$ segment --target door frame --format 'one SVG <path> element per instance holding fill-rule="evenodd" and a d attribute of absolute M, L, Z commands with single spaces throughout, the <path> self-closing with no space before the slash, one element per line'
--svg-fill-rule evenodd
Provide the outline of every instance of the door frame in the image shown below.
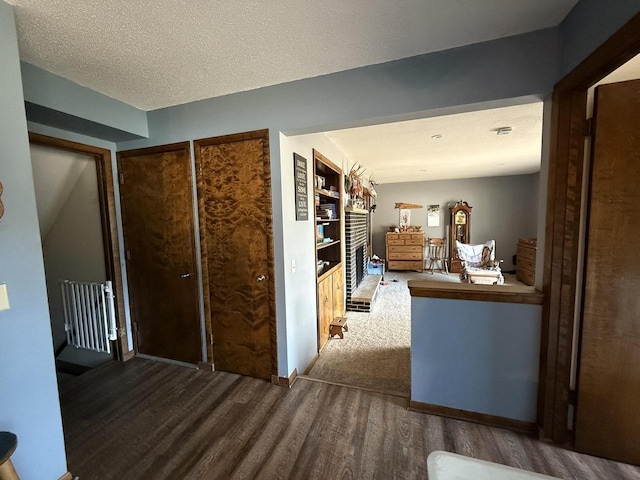
<path fill-rule="evenodd" d="M 265 161 L 265 188 L 269 193 L 268 198 L 270 209 L 266 216 L 267 226 L 267 251 L 271 253 L 267 263 L 267 281 L 269 285 L 270 295 L 269 308 L 271 313 L 270 318 L 271 369 L 272 377 L 278 375 L 278 357 L 277 324 L 275 292 L 273 225 L 273 214 L 271 172 L 269 138 L 269 129 L 253 131 L 194 140 L 194 150 L 197 182 L 198 212 L 200 231 L 202 278 L 206 336 L 207 340 L 207 363 L 215 370 L 215 360 L 213 356 L 213 336 L 211 318 L 211 307 L 209 291 L 209 281 L 207 257 L 208 253 L 206 235 L 206 215 L 204 202 L 201 151 L 201 147 L 205 146 L 259 139 L 263 140 L 263 157 Z"/>
<path fill-rule="evenodd" d="M 637 14 L 555 85 L 552 98 L 551 133 L 546 221 L 543 288 L 545 296 L 543 308 L 538 399 L 538 425 L 540 437 L 559 444 L 572 440 L 572 433 L 567 426 L 570 404 L 575 404 L 574 393 L 570 389 L 571 364 L 577 278 L 579 261 L 578 255 L 580 211 L 584 201 L 582 194 L 584 150 L 585 137 L 589 133 L 586 119 L 587 107 L 587 92 L 589 88 L 640 52 L 640 14 Z"/>
<path fill-rule="evenodd" d="M 29 131 L 29 140 L 30 144 L 91 156 L 95 159 L 100 212 L 105 263 L 107 279 L 113 282 L 115 292 L 116 322 L 118 333 L 118 338 L 115 342 L 115 356 L 117 360 L 124 361 L 131 359 L 135 354 L 134 350 L 129 350 L 126 332 L 126 321 L 124 295 L 123 278 L 121 266 L 120 247 L 118 236 L 111 150 L 35 133 Z"/>
<path fill-rule="evenodd" d="M 190 169 L 193 165 L 193 160 L 191 154 L 191 141 L 183 141 L 170 144 L 126 150 L 116 152 L 117 164 L 118 172 L 122 172 L 121 163 L 124 158 L 146 154 L 155 154 L 183 150 L 188 154 Z M 134 347 L 133 353 L 138 354 L 137 336 L 134 332 L 134 326 L 136 321 L 133 295 L 129 295 L 129 309 L 131 318 L 132 328 L 131 334 Z M 193 263 L 196 273 L 198 264 L 195 225 L 195 219 L 194 208 L 190 209 L 192 228 Z M 201 308 L 198 290 L 195 298 L 197 305 L 200 345 L 200 358 L 202 358 L 202 342 L 203 334 L 201 320 Z M 122 230 L 125 250 L 126 248 L 126 241 L 125 222 L 126 212 L 121 202 Z M 193 189 L 192 171 L 189 183 Z M 161 359 L 182 364 L 183 362 L 176 361 L 169 359 Z M 122 182 L 122 174 L 119 173 L 119 181 Z M 191 192 L 191 198 L 193 198 L 193 192 Z"/>

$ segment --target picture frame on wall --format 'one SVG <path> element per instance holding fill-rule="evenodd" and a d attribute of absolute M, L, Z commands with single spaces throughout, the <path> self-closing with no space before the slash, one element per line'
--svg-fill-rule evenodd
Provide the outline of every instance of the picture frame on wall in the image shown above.
<path fill-rule="evenodd" d="M 427 227 L 440 227 L 440 205 L 429 205 L 427 208 Z"/>
<path fill-rule="evenodd" d="M 410 219 L 411 211 L 410 209 L 399 209 L 399 225 L 400 229 L 409 227 L 410 223 Z"/>
<path fill-rule="evenodd" d="M 309 219 L 309 209 L 307 185 L 307 160 L 299 154 L 294 153 L 294 177 L 296 221 L 305 221 Z"/>

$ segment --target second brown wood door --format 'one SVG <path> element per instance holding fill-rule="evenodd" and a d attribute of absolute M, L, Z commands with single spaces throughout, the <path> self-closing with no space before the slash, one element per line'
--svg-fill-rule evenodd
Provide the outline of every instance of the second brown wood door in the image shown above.
<path fill-rule="evenodd" d="M 273 273 L 272 219 L 268 132 L 265 130 L 200 140 L 194 143 L 198 173 L 198 190 L 205 305 L 205 325 L 213 343 L 207 355 L 216 369 L 266 379 L 277 373 L 277 357 L 275 311 L 275 291 Z"/>
<path fill-rule="evenodd" d="M 137 349 L 139 353 L 196 364 L 202 357 L 201 328 L 199 313 L 192 190 L 192 167 L 188 142 L 172 145 L 122 152 L 118 152 L 118 164 L 121 177 L 120 187 L 130 300 Z"/>
<path fill-rule="evenodd" d="M 640 298 L 638 291 L 640 272 L 640 219 L 638 212 L 640 195 L 640 80 L 601 86 L 597 88 L 594 114 L 595 132 L 593 143 L 584 294 L 583 319 L 579 368 L 575 444 L 576 450 L 629 463 L 640 464 L 640 416 L 637 411 L 640 404 Z"/>

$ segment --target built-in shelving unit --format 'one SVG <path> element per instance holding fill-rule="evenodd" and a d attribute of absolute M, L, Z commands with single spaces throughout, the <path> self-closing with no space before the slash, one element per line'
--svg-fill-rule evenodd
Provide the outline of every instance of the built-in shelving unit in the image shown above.
<path fill-rule="evenodd" d="M 318 350 L 323 348 L 329 337 L 330 323 L 337 317 L 344 316 L 344 286 L 342 252 L 343 229 L 342 224 L 342 217 L 343 173 L 341 168 L 336 165 L 318 151 L 313 150 L 314 166 L 314 195 L 316 234 L 316 244 L 315 248 L 317 264 Z"/>

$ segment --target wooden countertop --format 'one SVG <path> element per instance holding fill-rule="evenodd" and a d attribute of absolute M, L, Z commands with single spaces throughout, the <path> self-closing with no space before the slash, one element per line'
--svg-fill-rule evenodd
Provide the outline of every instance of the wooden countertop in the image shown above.
<path fill-rule="evenodd" d="M 465 300 L 542 305 L 544 298 L 544 294 L 533 287 L 514 285 L 483 285 L 463 283 L 450 283 L 415 280 L 409 280 L 408 285 L 412 297 L 420 297 Z"/>

